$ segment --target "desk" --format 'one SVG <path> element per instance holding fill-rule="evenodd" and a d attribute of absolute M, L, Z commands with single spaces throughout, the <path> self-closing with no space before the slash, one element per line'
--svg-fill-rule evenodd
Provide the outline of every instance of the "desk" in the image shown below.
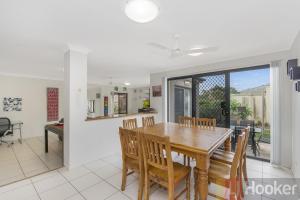
<path fill-rule="evenodd" d="M 19 130 L 20 138 L 18 140 L 21 145 L 22 143 L 22 130 L 23 122 L 21 121 L 11 121 L 11 129 L 13 134 L 14 134 L 14 130 Z"/>
<path fill-rule="evenodd" d="M 48 153 L 48 131 L 49 131 L 58 135 L 61 140 L 63 140 L 64 126 L 65 125 L 56 123 L 54 124 L 49 124 L 45 126 L 45 152 Z"/>
<path fill-rule="evenodd" d="M 147 134 L 159 135 L 160 136 L 169 136 L 171 145 L 172 151 L 178 152 L 194 158 L 196 159 L 196 165 L 198 173 L 198 179 L 194 182 L 200 184 L 195 184 L 195 200 L 198 200 L 200 194 L 201 200 L 206 200 L 208 193 L 208 172 L 210 165 L 210 158 L 214 151 L 223 144 L 225 144 L 225 150 L 230 152 L 231 148 L 231 135 L 233 131 L 230 129 L 224 128 L 204 129 L 197 127 L 184 127 L 174 123 L 160 123 L 150 127 L 145 127 L 134 129 L 135 131 Z"/>

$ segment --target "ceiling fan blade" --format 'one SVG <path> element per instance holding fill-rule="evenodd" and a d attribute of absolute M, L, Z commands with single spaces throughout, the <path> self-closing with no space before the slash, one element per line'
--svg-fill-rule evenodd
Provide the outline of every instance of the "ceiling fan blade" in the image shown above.
<path fill-rule="evenodd" d="M 149 43 L 148 44 L 148 45 L 162 50 L 171 50 L 171 49 L 163 45 L 156 43 L 151 43 L 153 42 Z"/>
<path fill-rule="evenodd" d="M 189 54 L 204 53 L 211 52 L 219 50 L 218 49 L 218 47 L 209 47 L 200 49 L 193 49 L 187 50 L 186 49 L 185 54 Z"/>

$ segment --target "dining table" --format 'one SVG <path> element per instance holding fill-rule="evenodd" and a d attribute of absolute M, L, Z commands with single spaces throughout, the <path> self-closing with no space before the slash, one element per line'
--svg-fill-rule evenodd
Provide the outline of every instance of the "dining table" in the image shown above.
<path fill-rule="evenodd" d="M 195 127 L 186 127 L 182 125 L 174 123 L 168 122 L 166 123 L 158 123 L 152 126 L 146 127 L 137 128 L 136 130 L 140 133 L 147 134 L 151 134 L 159 136 L 168 136 L 170 139 L 171 147 L 172 151 L 180 153 L 195 159 L 196 161 L 196 168 L 194 169 L 195 181 L 194 185 L 195 193 L 194 199 L 197 200 L 206 200 L 208 196 L 208 175 L 210 164 L 210 158 L 215 150 L 224 145 L 224 151 L 231 151 L 231 137 L 233 130 L 229 128 L 215 127 L 211 128 Z"/>

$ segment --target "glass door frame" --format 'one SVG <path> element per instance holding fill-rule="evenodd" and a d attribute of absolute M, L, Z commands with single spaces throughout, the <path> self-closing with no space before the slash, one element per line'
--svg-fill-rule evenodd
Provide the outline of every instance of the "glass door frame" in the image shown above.
<path fill-rule="evenodd" d="M 207 72 L 196 74 L 188 75 L 184 76 L 172 77 L 167 79 L 167 120 L 169 121 L 169 96 L 169 81 L 183 79 L 192 78 L 192 79 L 203 76 L 215 75 L 226 74 L 225 77 L 225 89 L 226 87 L 228 91 L 225 92 L 226 97 L 225 97 L 229 104 L 229 109 L 230 107 L 230 73 L 233 72 L 237 72 L 248 71 L 253 70 L 270 68 L 270 64 L 262 64 L 264 65 L 259 65 L 250 67 L 240 68 L 233 69 L 223 70 L 212 72 Z M 195 114 L 194 106 L 195 102 L 195 93 L 193 84 L 193 80 L 192 83 L 192 115 L 194 118 Z M 229 117 L 229 122 L 226 122 L 226 126 L 230 127 L 230 115 Z"/>

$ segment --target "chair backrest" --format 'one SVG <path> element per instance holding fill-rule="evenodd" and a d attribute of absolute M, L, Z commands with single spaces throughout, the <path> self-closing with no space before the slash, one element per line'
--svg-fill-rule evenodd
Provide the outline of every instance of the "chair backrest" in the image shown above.
<path fill-rule="evenodd" d="M 191 127 L 195 126 L 195 118 L 186 116 L 179 116 L 178 121 L 180 125 L 187 127 Z"/>
<path fill-rule="evenodd" d="M 162 137 L 149 134 L 140 134 L 143 152 L 143 155 L 145 167 L 146 172 L 148 170 L 150 166 L 166 171 L 168 174 L 169 178 L 172 178 L 174 174 L 171 153 L 170 141 L 169 137 Z"/>
<path fill-rule="evenodd" d="M 128 158 L 139 160 L 142 155 L 140 146 L 141 147 L 138 135 L 135 131 L 129 129 L 125 129 L 120 127 L 119 130 L 120 140 L 121 144 L 122 154 L 123 160 L 127 160 L 125 159 Z"/>
<path fill-rule="evenodd" d="M 137 128 L 137 119 L 135 118 L 131 119 L 129 119 L 123 120 L 123 128 L 128 129 L 133 129 Z"/>
<path fill-rule="evenodd" d="M 197 126 L 201 128 L 210 129 L 214 129 L 216 126 L 216 119 L 212 118 L 195 118 L 195 126 Z"/>
<path fill-rule="evenodd" d="M 230 177 L 232 180 L 236 179 L 238 171 L 239 166 L 240 168 L 241 163 L 242 162 L 240 162 L 243 151 L 243 145 L 245 141 L 245 132 L 242 133 L 242 134 L 238 136 L 238 140 L 235 153 L 231 167 Z"/>
<path fill-rule="evenodd" d="M 143 117 L 142 119 L 142 123 L 143 127 L 147 127 L 155 125 L 154 116 L 150 116 L 152 117 Z"/>
<path fill-rule="evenodd" d="M 248 142 L 250 133 L 250 126 L 248 126 L 245 130 L 244 128 L 245 136 L 245 140 L 243 145 L 243 149 L 242 156 L 245 156 L 247 151 Z"/>
<path fill-rule="evenodd" d="M 2 137 L 9 129 L 10 131 L 11 126 L 11 122 L 9 118 L 0 118 L 0 137 Z"/>

